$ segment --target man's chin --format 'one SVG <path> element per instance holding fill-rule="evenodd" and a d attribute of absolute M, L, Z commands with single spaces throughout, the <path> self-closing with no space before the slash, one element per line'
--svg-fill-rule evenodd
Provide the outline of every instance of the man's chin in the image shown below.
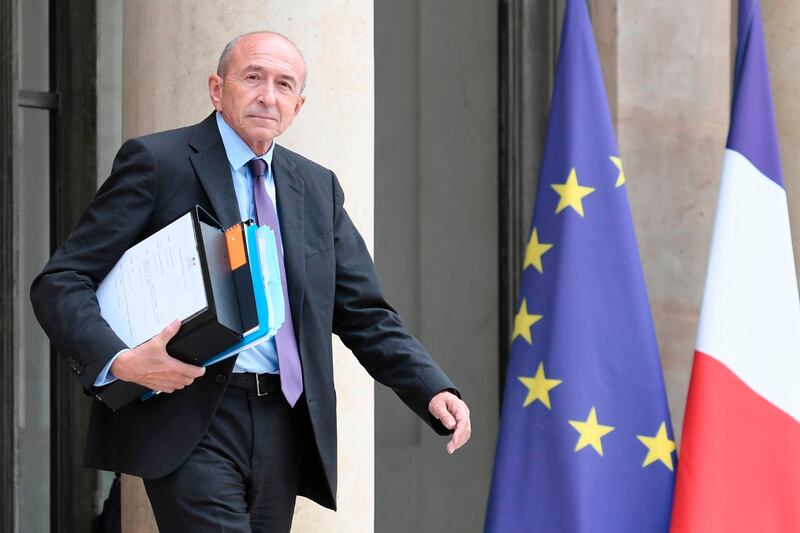
<path fill-rule="evenodd" d="M 279 135 L 279 132 L 271 128 L 252 128 L 254 129 L 249 129 L 244 132 L 245 136 L 247 136 L 242 138 L 249 144 L 262 144 L 264 143 L 269 144 L 273 139 Z"/>

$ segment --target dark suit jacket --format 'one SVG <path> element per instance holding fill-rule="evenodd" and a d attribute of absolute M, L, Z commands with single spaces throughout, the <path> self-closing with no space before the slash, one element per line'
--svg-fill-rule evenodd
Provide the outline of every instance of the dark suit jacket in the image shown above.
<path fill-rule="evenodd" d="M 441 435 L 448 431 L 427 413 L 427 404 L 438 391 L 455 388 L 418 341 L 407 332 L 394 310 L 384 300 L 372 261 L 362 239 L 343 207 L 344 196 L 334 173 L 282 147 L 275 146 L 273 164 L 291 310 L 301 355 L 305 392 L 297 406 L 302 413 L 307 410 L 312 442 L 302 475 L 301 493 L 325 506 L 335 508 L 336 480 L 336 395 L 333 382 L 331 333 L 336 333 L 375 379 L 395 390 L 402 400 Z M 226 154 L 213 114 L 197 125 L 128 140 L 119 151 L 110 174 L 72 232 L 32 284 L 31 297 L 36 316 L 58 351 L 63 354 L 83 387 L 89 392 L 97 375 L 115 353 L 126 347 L 101 317 L 94 291 L 125 250 L 199 203 L 228 228 L 240 219 Z M 94 400 L 86 453 L 86 466 L 152 478 L 162 477 L 180 466 L 200 440 L 219 403 L 236 358 L 231 358 L 208 368 L 206 374 L 188 388 L 144 402 L 135 402 L 115 412 Z"/>

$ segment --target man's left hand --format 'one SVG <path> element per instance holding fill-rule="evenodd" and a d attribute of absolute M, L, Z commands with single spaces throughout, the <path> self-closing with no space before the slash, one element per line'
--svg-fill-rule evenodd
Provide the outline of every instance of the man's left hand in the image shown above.
<path fill-rule="evenodd" d="M 450 440 L 447 444 L 447 450 L 450 455 L 462 446 L 469 440 L 471 433 L 470 413 L 466 403 L 450 392 L 444 391 L 435 395 L 431 400 L 429 404 L 429 412 L 435 417 L 447 428 L 453 430 L 452 436 Z"/>

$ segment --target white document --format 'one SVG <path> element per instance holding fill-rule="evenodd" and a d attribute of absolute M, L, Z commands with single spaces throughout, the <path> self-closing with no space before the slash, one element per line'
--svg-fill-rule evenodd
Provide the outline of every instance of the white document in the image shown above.
<path fill-rule="evenodd" d="M 103 317 L 122 341 L 130 347 L 134 347 L 148 340 L 160 332 L 167 324 L 176 319 L 185 320 L 207 308 L 207 299 L 204 286 L 198 248 L 192 223 L 192 213 L 187 214 L 126 251 L 99 286 L 96 294 Z"/>

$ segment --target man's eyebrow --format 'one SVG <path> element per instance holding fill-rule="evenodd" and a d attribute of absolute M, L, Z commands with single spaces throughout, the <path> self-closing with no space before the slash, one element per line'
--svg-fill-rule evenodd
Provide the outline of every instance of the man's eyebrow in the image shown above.
<path fill-rule="evenodd" d="M 280 79 L 289 81 L 295 84 L 297 84 L 298 80 L 293 74 L 283 73 L 284 74 L 279 74 L 277 77 Z"/>
<path fill-rule="evenodd" d="M 264 70 L 264 66 L 257 64 L 248 64 L 241 72 L 246 72 L 255 71 L 260 72 Z M 292 74 L 288 73 L 281 73 L 277 74 L 277 78 L 288 80 L 296 84 L 298 83 L 298 78 Z"/>

